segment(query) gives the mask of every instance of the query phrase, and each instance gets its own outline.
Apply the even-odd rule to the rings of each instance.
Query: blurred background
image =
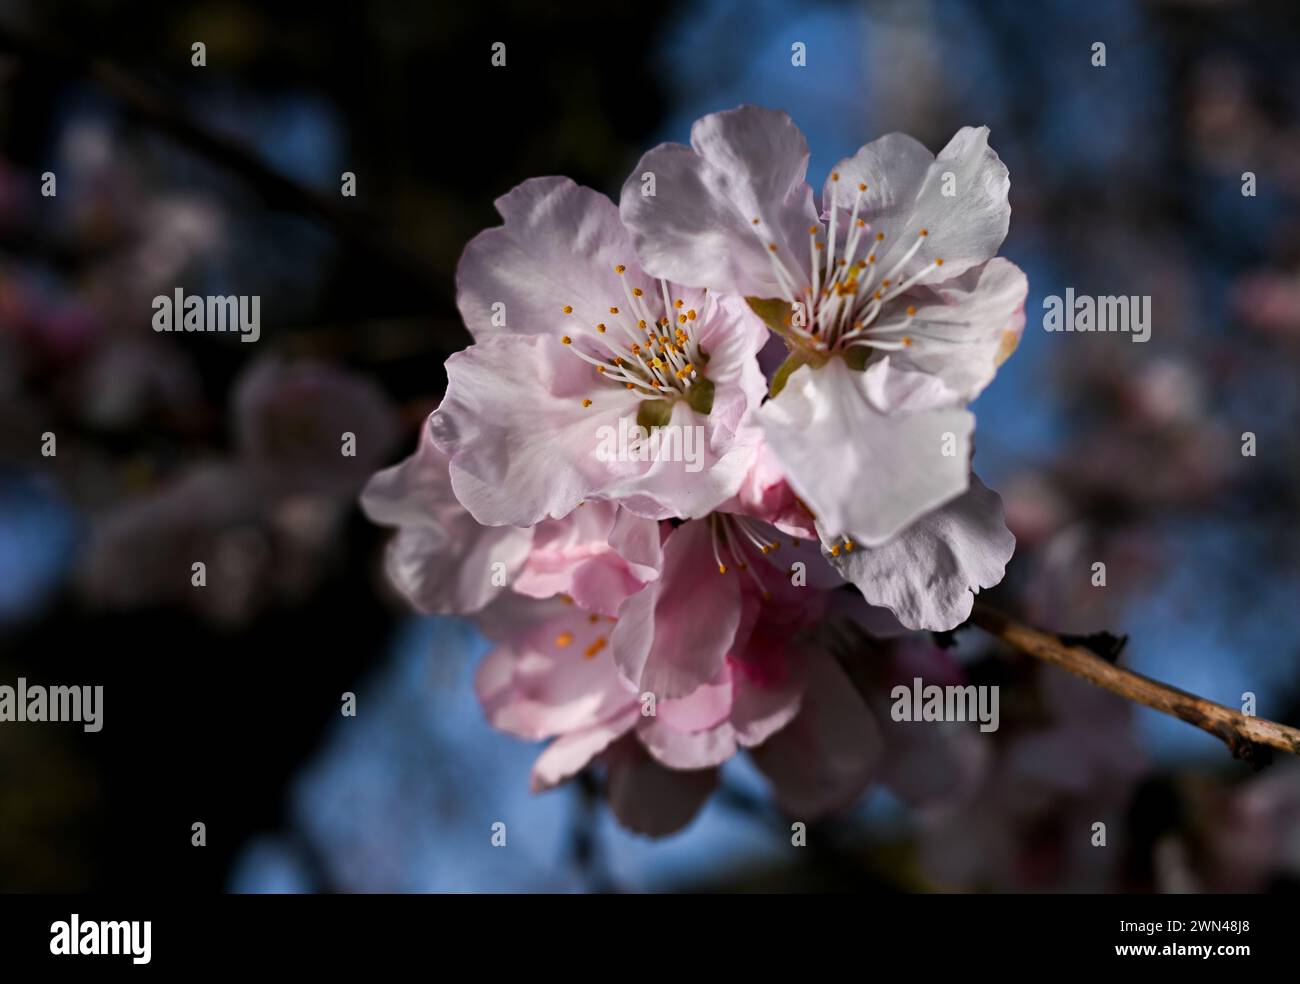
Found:
[[[526,776],[537,749],[487,728],[470,687],[473,664],[488,646],[467,622],[412,616],[382,583],[383,532],[360,517],[355,497],[368,473],[407,454],[444,384],[443,359],[468,342],[454,307],[454,266],[467,239],[497,221],[491,201],[528,176],[562,173],[614,196],[641,153],[660,140],[685,141],[698,115],[748,102],[789,110],[809,139],[815,189],[834,162],[885,131],[906,130],[937,151],[962,124],[987,124],[1012,177],[1008,256],[1030,275],[1025,340],[978,405],[977,470],[1003,497],[1020,547],[992,602],[1045,629],[1128,634],[1125,665],[1233,707],[1253,692],[1259,716],[1300,724],[1300,26],[1293,1],[693,0],[659,5],[446,3],[88,2],[0,0],[0,681],[105,686],[103,732],[66,725],[0,727],[0,889],[239,891],[799,890],[926,891],[1293,891],[1300,886],[1300,767],[1284,760],[1255,773],[1210,736],[998,651],[975,629],[919,643],[960,677],[1002,686],[1002,729],[981,737],[979,774],[950,804],[913,812],[879,791],[821,826],[798,853],[751,766],[731,762],[724,789],[686,832],[656,843],[620,831],[588,785],[531,797]],[[152,332],[150,299],[180,286],[191,293],[261,295],[261,340]],[[1081,293],[1151,295],[1153,338],[1045,334],[1042,298]],[[191,589],[189,563],[209,557],[209,588]],[[357,433],[358,457],[339,461],[338,433]],[[488,828],[507,821],[511,850],[492,849]],[[1086,830],[1105,821],[1109,846],[1092,849]],[[339,715],[344,691],[357,693],[357,717]],[[339,195],[342,172],[356,174],[356,198]],[[192,823],[206,823],[207,847],[190,846]],[[490,65],[493,43],[506,44],[506,67]],[[1107,587],[1091,585],[1096,561],[1107,564]],[[191,65],[192,43],[206,44],[206,66]]]

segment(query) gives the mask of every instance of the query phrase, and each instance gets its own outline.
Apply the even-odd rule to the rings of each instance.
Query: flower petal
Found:
[[[757,766],[771,780],[779,807],[793,817],[810,820],[847,804],[862,792],[875,773],[880,756],[880,734],[872,715],[837,662],[823,651],[809,652],[807,686],[799,715],[760,746],[750,751]]]
[[[692,147],[666,143],[646,153],[624,185],[620,202],[621,214],[645,270],[672,281],[750,296],[769,297],[786,294],[774,273],[767,244],[775,243],[782,258],[797,264],[800,283],[808,279],[808,227],[820,224],[805,177],[809,154],[806,141],[787,113],[751,106],[704,116],[692,127]],[[654,195],[644,194],[646,174],[654,174]]]
[[[610,538],[620,520],[625,528],[622,540],[643,557],[647,552],[644,543],[653,538],[657,547],[658,530],[656,522],[628,514],[613,503],[591,500],[561,520],[544,520],[533,528],[533,543],[527,559],[511,586],[517,593],[540,599],[567,594],[584,611],[612,617],[624,599],[640,588],[643,582],[657,576],[657,568],[627,561]]]
[[[832,537],[847,536],[860,545],[879,545],[922,515],[960,494],[967,485],[970,437],[975,418],[963,409],[943,409],[900,415],[886,415],[872,406],[873,373],[851,371],[840,358],[832,358],[819,370],[804,365],[794,372],[780,395],[763,406],[757,415],[769,445],[784,467],[791,485],[817,518],[819,528]],[[918,377],[928,387],[933,386],[917,374],[901,374],[898,378]]]
[[[1003,258],[995,258],[931,289],[907,296],[915,310],[915,328],[907,332],[911,345],[889,355],[889,363],[896,368],[936,377],[963,403],[972,401],[993,378],[997,370],[1018,344],[1025,322],[1024,302],[1029,288],[1024,272]],[[904,311],[895,308],[890,314],[901,321]],[[884,410],[901,409],[885,400]],[[882,319],[879,326],[886,329],[890,319]]]
[[[593,381],[591,367],[569,353],[559,341],[549,336],[506,336],[492,337],[447,359],[448,386],[442,403],[430,418],[430,431],[437,446],[450,457],[451,482],[458,498],[479,522],[490,525],[530,526],[547,517],[563,518],[583,500],[632,472],[634,463],[603,461],[597,453],[601,425],[616,426],[619,417],[635,412],[635,402],[625,390]],[[592,405],[584,408],[582,400],[591,399]]]
[[[624,675],[639,692],[653,692],[659,700],[685,696],[718,677],[739,628],[741,613],[741,592],[738,572],[720,574],[713,558],[711,525],[706,521],[691,521],[672,531],[664,545],[664,564],[660,579],[650,583],[623,604],[611,640],[614,656]]]
[[[828,211],[833,196],[839,209],[851,209],[860,182],[868,185],[858,215],[886,239],[877,250],[877,263],[888,272],[925,230],[927,234],[901,272],[904,277],[943,259],[933,278],[955,276],[992,258],[1007,235],[1010,215],[1008,196],[1010,182],[1007,168],[988,144],[988,127],[963,127],[933,159],[920,143],[901,134],[890,134],[861,148],[857,154],[836,166],[840,181],[828,181],[822,197]]]
[[[1000,583],[1015,546],[1015,536],[1005,527],[1001,499],[972,473],[967,492],[918,520],[886,544],[843,552],[829,560],[847,580],[852,581],[870,604],[888,608],[907,628],[941,631],[954,628],[969,617],[976,592]]]
[[[527,628],[518,637],[491,650],[476,671],[475,686],[486,716],[492,726],[528,740],[538,740],[589,727],[636,702],[636,695],[618,673],[604,641],[607,623],[589,623],[584,613],[570,607],[561,614]]]
[[[650,291],[654,285],[635,264],[635,254],[616,207],[607,197],[561,176],[528,179],[495,202],[506,224],[480,233],[466,247],[457,270],[457,303],[469,332],[479,341],[502,334],[560,334],[571,326],[589,329],[607,318],[608,306],[624,304],[623,276],[630,279],[628,286]],[[627,267],[622,277],[614,271],[617,264]]]
[[[533,531],[514,527],[488,527],[478,524],[453,495],[447,460],[425,433],[415,453],[401,463],[376,473],[361,494],[361,508],[374,523],[398,527],[398,533],[388,545],[385,556],[386,571],[391,582],[413,606],[424,613],[465,614],[478,611],[495,598],[523,563],[533,539]]]
[[[718,776],[716,768],[688,771],[670,770],[656,763],[635,741],[624,739],[609,750],[608,799],[611,810],[622,825],[636,833],[656,837],[672,834],[689,824],[717,786]]]
[[[551,742],[534,763],[530,780],[531,790],[536,793],[549,789],[573,777],[633,726],[639,713],[635,707],[587,729],[564,735]]]

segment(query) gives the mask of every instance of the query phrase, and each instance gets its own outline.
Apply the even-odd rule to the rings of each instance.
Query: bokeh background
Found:
[[[487,728],[471,691],[472,665],[487,645],[467,622],[410,615],[385,586],[378,567],[385,534],[363,520],[354,501],[367,472],[405,456],[444,385],[443,359],[468,341],[455,313],[453,275],[463,243],[496,220],[491,201],[527,176],[563,173],[614,196],[641,152],[659,140],[685,140],[696,116],[748,102],[787,109],[809,137],[814,188],[834,162],[881,133],[903,129],[937,150],[960,125],[985,123],[1011,174],[1012,229],[1003,251],[1030,275],[1029,319],[1022,345],[978,404],[977,469],[1003,496],[1020,547],[993,602],[1046,629],[1127,633],[1126,665],[1233,707],[1252,691],[1260,715],[1300,725],[1300,35],[1294,3],[1199,0],[910,0],[859,2],[685,0],[675,4],[99,2],[0,0],[0,681],[104,685],[105,728],[0,726],[0,890],[406,891],[855,889],[865,891],[1288,891],[1300,887],[1300,768],[1284,761],[1255,773],[1201,732],[1009,656],[970,628],[941,653],[971,680],[1002,685],[1002,729],[984,737],[980,780],[946,806],[913,812],[881,792],[820,825],[800,852],[745,761],[727,766],[727,788],[682,835],[654,843],[619,831],[589,783],[531,797],[526,776],[536,749]],[[195,294],[261,294],[262,340],[152,332],[150,298],[180,286]],[[1042,298],[1065,292],[1151,295],[1153,339],[1044,333]],[[337,434],[356,431],[360,455],[340,464]],[[189,563],[209,557],[209,588],[190,588]],[[492,849],[487,831],[507,821],[510,849]],[[1108,823],[1108,847],[1088,845],[1092,821]],[[339,197],[341,172],[357,174],[357,198]],[[342,692],[357,693],[358,717],[339,716]],[[44,171],[57,174],[57,197],[39,195]],[[207,824],[207,847],[189,845],[194,821]],[[192,42],[207,44],[207,67],[190,65]],[[1091,586],[1093,562],[1107,564],[1107,587]],[[41,457],[43,433],[57,434],[57,457]],[[489,64],[496,41],[507,44],[506,68]],[[793,43],[806,45],[807,67],[791,65]]]

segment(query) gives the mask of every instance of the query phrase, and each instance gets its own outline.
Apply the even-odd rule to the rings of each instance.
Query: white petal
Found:
[[[509,581],[522,564],[532,541],[533,531],[511,527],[488,527],[478,524],[453,494],[446,458],[424,432],[418,450],[406,460],[373,476],[361,495],[361,507],[373,522],[399,528],[385,554],[386,571],[392,583],[416,608],[425,613],[466,614],[480,610],[501,592],[500,581]],[[505,578],[493,577],[499,570]]]
[[[595,372],[552,336],[507,336],[486,339],[447,359],[448,386],[443,402],[430,418],[430,431],[439,448],[451,457],[450,475],[456,495],[481,524],[531,526],[546,517],[564,517],[584,499],[606,488],[634,467],[629,463],[602,461],[597,453],[602,425],[616,427],[619,418],[636,411],[636,401],[623,389],[591,379]],[[593,400],[590,407],[581,406],[586,398]]]
[[[1024,304],[1029,285],[1023,271],[1005,259],[995,258],[935,287],[906,297],[915,308],[916,328],[908,333],[912,344],[891,354],[888,361],[895,367],[937,377],[960,402],[971,402],[990,383],[999,367],[1018,345],[1025,322]],[[904,317],[902,307],[890,311],[895,320]],[[883,409],[898,409],[901,404],[885,402]],[[890,323],[882,318],[881,327]]]
[[[775,243],[788,264],[796,264],[799,283],[808,280],[808,228],[819,223],[811,191],[805,180],[809,153],[805,139],[786,113],[747,106],[702,117],[692,128],[692,148],[666,143],[645,154],[625,184],[620,203],[621,213],[645,270],[673,281],[751,296],[770,297],[783,294],[768,255],[768,243]],[[643,195],[646,174],[654,174],[655,195]]]
[[[832,195],[840,208],[850,208],[859,182],[869,185],[858,214],[871,226],[872,234],[883,233],[886,237],[877,251],[877,262],[882,270],[889,270],[904,251],[915,245],[922,229],[928,233],[917,252],[902,270],[904,276],[933,265],[936,258],[945,261],[926,282],[948,279],[992,258],[1005,238],[1010,218],[1008,170],[988,144],[988,127],[964,127],[934,159],[915,139],[892,133],[868,145],[835,167],[841,180],[828,182],[822,197],[828,210]]]
[[[588,330],[608,318],[608,308],[625,304],[622,278],[650,293],[655,284],[636,266],[635,255],[615,205],[606,196],[559,176],[526,180],[495,203],[506,225],[482,232],[467,245],[457,270],[457,301],[464,321],[476,341],[503,334],[577,334],[574,328]],[[613,270],[619,264],[627,267],[622,277]]]
[[[539,792],[554,787],[575,775],[588,765],[593,758],[604,751],[635,724],[639,711],[634,708],[629,711],[588,729],[562,736],[551,742],[534,763],[531,778],[532,792]]]
[[[1015,538],[1005,526],[1000,497],[972,474],[968,492],[920,519],[883,546],[858,547],[830,560],[843,576],[854,583],[869,603],[889,609],[907,628],[943,631],[953,628],[969,616],[976,592],[1000,583],[1015,546]]]
[[[837,357],[818,370],[804,365],[793,373],[779,396],[762,406],[758,418],[770,446],[786,471],[789,482],[817,518],[819,528],[832,537],[846,536],[863,545],[879,545],[922,515],[965,491],[967,483],[970,438],[975,418],[965,410],[945,409],[898,415],[885,415],[871,405],[871,374],[852,371]]]

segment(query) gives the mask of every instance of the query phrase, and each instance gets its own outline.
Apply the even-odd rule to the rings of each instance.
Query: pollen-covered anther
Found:
[[[573,313],[573,307],[570,305],[566,305],[562,308],[563,314],[569,315]]]
[[[624,273],[626,269],[625,265],[619,264],[614,267],[614,272],[620,275]]]
[[[596,327],[596,331],[601,334],[606,333],[607,329],[606,325],[603,323],[599,323]]]
[[[554,643],[557,648],[567,648],[573,641],[573,634],[568,631],[563,631],[556,636]]]
[[[612,315],[617,315],[619,312],[619,308],[612,305],[609,309],[609,313]]]
[[[929,234],[927,228],[922,228],[919,232],[919,237],[927,237]]]
[[[719,574],[725,575],[727,572],[727,566],[724,564],[718,564],[718,570]]]
[[[582,406],[585,408],[592,406],[592,400],[588,398],[584,398],[582,401]]]
[[[906,310],[907,317],[914,317],[916,313],[917,307],[909,305]]]
[[[593,658],[607,646],[607,638],[603,636],[599,637],[584,650],[584,658],[589,659]]]
[[[572,345],[572,338],[567,335],[561,337],[562,344],[567,345]]]
[[[632,291],[633,296],[638,297],[643,296],[643,292],[641,288],[633,288]]]

